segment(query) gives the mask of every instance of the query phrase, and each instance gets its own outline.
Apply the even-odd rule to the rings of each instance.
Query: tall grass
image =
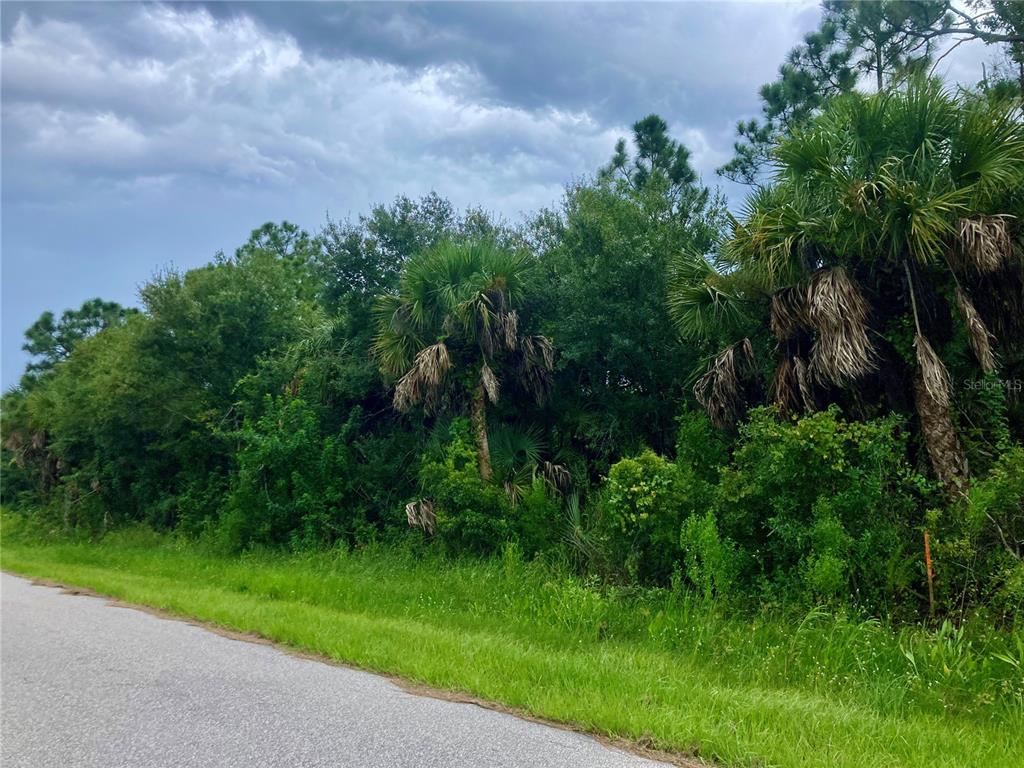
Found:
[[[9,571],[54,579],[241,630],[349,662],[441,687],[462,690],[549,718],[730,764],[796,766],[826,765],[1017,766],[1024,764],[1024,638],[1019,630],[1001,631],[980,625],[896,628],[818,608],[798,617],[774,612],[740,619],[682,589],[646,590],[604,587],[550,563],[526,562],[512,546],[498,560],[450,562],[429,553],[391,548],[297,554],[259,552],[229,558],[198,549],[194,543],[135,532],[109,536],[101,543],[38,544],[5,534],[1,565]]]

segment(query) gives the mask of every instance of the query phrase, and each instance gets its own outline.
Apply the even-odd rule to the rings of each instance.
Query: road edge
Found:
[[[219,624],[144,604],[131,602],[85,587],[46,578],[28,576],[2,567],[0,572],[38,586],[56,589],[67,595],[91,597],[104,600],[109,606],[139,611],[164,620],[181,622],[200,628],[230,640],[268,646],[296,658],[374,675],[385,679],[407,693],[454,703],[469,704],[526,721],[593,738],[605,747],[636,756],[684,768],[712,768],[717,764],[709,763],[696,757],[696,749],[690,754],[661,750],[638,740],[615,737],[585,728],[575,723],[549,719],[535,715],[521,709],[478,697],[463,691],[439,688],[376,669],[337,659],[270,639],[258,633],[240,631]]]

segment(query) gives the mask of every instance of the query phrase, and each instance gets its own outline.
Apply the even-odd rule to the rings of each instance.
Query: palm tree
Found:
[[[490,443],[496,481],[503,486],[513,506],[517,504],[525,491],[534,481],[540,479],[551,493],[563,497],[571,488],[572,476],[565,465],[543,458],[548,446],[541,430],[537,425],[520,426],[512,425],[503,425],[491,432]]]
[[[804,129],[775,148],[777,171],[773,184],[752,195],[714,265],[685,253],[678,258],[669,305],[680,332],[692,336],[750,329],[744,318],[767,314],[779,355],[770,390],[781,411],[812,410],[844,390],[864,395],[872,382],[886,392],[891,407],[899,407],[900,392],[910,391],[925,446],[937,477],[950,491],[961,488],[969,475],[965,455],[951,412],[952,387],[949,372],[936,350],[951,340],[956,322],[963,328],[980,369],[990,373],[997,365],[996,350],[1013,355],[1024,343],[1024,264],[1021,219],[1024,209],[1024,131],[1019,104],[992,102],[970,94],[950,95],[934,83],[920,80],[897,90],[866,96],[855,93],[836,100]],[[741,411],[742,380],[753,372],[751,344],[727,347],[694,389],[715,420],[726,422]]]
[[[396,380],[393,405],[404,412],[421,403],[429,412],[460,406],[468,395],[481,479],[491,480],[492,473],[487,424],[487,403],[497,403],[502,389],[501,375],[509,373],[541,403],[550,390],[554,356],[552,344],[544,337],[521,334],[516,306],[522,301],[528,269],[527,257],[486,241],[463,243],[444,243],[407,263],[402,275],[398,294],[380,297],[376,309],[378,332],[372,349],[384,375]]]

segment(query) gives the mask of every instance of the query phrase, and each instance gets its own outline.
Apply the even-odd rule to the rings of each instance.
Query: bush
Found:
[[[732,592],[739,566],[739,560],[733,543],[720,535],[714,513],[708,512],[703,515],[691,515],[683,524],[680,539],[681,548],[684,554],[686,576],[705,598],[728,598]]]
[[[348,483],[350,458],[343,434],[322,438],[315,415],[302,399],[284,396],[273,399],[268,396],[264,403],[264,414],[255,419],[247,419],[239,433],[238,469],[219,524],[221,540],[229,549],[241,549],[256,544],[276,545],[289,544],[297,548],[320,546],[342,540],[353,542],[359,539],[365,527],[364,513]]]
[[[450,441],[443,447],[440,458],[425,461],[420,471],[421,496],[433,500],[436,517],[436,533],[447,551],[454,553],[486,554],[493,552],[512,535],[510,503],[504,491],[481,480],[468,424],[464,419],[455,419],[450,428]]]
[[[1024,468],[1024,446],[1014,445],[1006,449],[997,459],[988,475],[971,488],[967,499],[944,513],[938,510],[932,513],[929,523],[935,532],[934,556],[937,584],[947,609],[983,602],[1007,618],[1019,615],[1024,607]]]
[[[704,411],[685,411],[678,419],[679,427],[676,448],[676,462],[681,466],[691,467],[698,478],[710,483],[717,482],[721,469],[729,463],[729,444],[726,432],[713,427]]]
[[[563,524],[560,499],[556,498],[547,483],[542,478],[534,478],[531,483],[521,494],[515,507],[511,511],[511,527],[524,553],[529,557],[550,549],[555,544]]]
[[[648,449],[634,457],[622,459],[612,466],[598,501],[598,524],[612,567],[632,580],[644,583],[666,583],[680,563],[679,531],[682,520],[699,507],[699,484],[691,469],[671,462]]]
[[[749,422],[741,428],[740,441],[731,465],[722,473],[715,504],[715,522],[722,535],[736,542],[744,586],[770,599],[804,603],[835,602],[877,609],[892,608],[891,599],[910,597],[921,580],[920,534],[922,495],[930,486],[906,464],[906,442],[896,417],[866,422],[844,421],[835,407],[800,419],[779,421],[772,409],[753,409]]]

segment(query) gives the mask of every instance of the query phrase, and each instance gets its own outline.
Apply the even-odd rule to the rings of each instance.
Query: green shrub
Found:
[[[163,502],[172,504],[178,531],[190,536],[198,536],[215,523],[217,516],[227,497],[230,486],[230,481],[226,472],[209,472],[190,480],[176,496],[167,497]]]
[[[703,515],[691,515],[683,524],[679,542],[684,554],[686,576],[705,598],[728,598],[732,592],[739,566],[739,561],[734,545],[720,535],[714,513],[708,512]]]
[[[511,538],[513,531],[510,521],[512,514],[509,501],[504,491],[481,480],[468,424],[464,419],[455,419],[450,428],[450,441],[443,447],[440,458],[424,461],[420,473],[421,496],[433,501],[436,518],[436,533],[447,551],[454,553],[486,554],[495,551],[504,542]]]
[[[361,434],[352,444],[353,461],[350,465],[349,481],[365,504],[369,518],[384,533],[392,537],[397,534],[400,540],[409,532],[403,507],[405,502],[416,491],[420,464],[422,460],[420,433],[378,428],[373,432]],[[365,418],[361,412],[358,417]]]
[[[644,583],[666,583],[680,563],[679,533],[681,522],[699,507],[699,483],[691,469],[671,462],[648,449],[636,456],[623,459],[612,466],[598,501],[599,526],[612,567],[632,580]]]
[[[717,482],[720,471],[729,463],[729,443],[726,432],[713,427],[704,411],[684,411],[678,419],[679,428],[676,447],[676,462],[681,466],[688,466],[692,468],[697,477],[707,482]]]
[[[277,545],[290,544],[297,548],[320,546],[340,540],[356,541],[365,527],[365,516],[349,483],[350,455],[343,435],[322,438],[314,412],[302,399],[284,396],[273,399],[268,396],[264,404],[264,413],[256,419],[247,419],[239,433],[238,470],[226,502],[219,526],[222,541],[229,549],[241,549],[256,544]]]
[[[892,608],[891,599],[907,599],[920,584],[920,550],[921,496],[930,486],[907,466],[905,440],[896,417],[864,422],[843,421],[837,408],[792,420],[779,421],[772,409],[753,409],[748,423],[741,428],[740,442],[731,465],[722,474],[715,505],[716,524],[721,534],[737,543],[742,578],[746,587],[768,598],[810,604],[826,601],[879,609]]]
[[[511,526],[525,554],[532,556],[550,549],[557,541],[561,526],[563,525],[561,503],[544,480],[540,478],[534,478],[529,486],[523,490],[515,506],[510,510],[511,518]]]
[[[948,611],[960,606],[983,603],[1007,617],[1018,616],[1024,608],[1024,475],[1024,446],[1012,445],[999,455],[987,476],[974,484],[965,502],[951,506],[947,511],[935,510],[929,522],[935,532],[934,556],[937,584]]]
[[[110,508],[105,504],[102,492],[103,488],[99,481],[95,479],[95,470],[90,467],[63,477],[56,487],[44,512],[44,517],[49,518],[53,525],[71,533],[93,538],[102,536],[121,520],[112,517]]]

